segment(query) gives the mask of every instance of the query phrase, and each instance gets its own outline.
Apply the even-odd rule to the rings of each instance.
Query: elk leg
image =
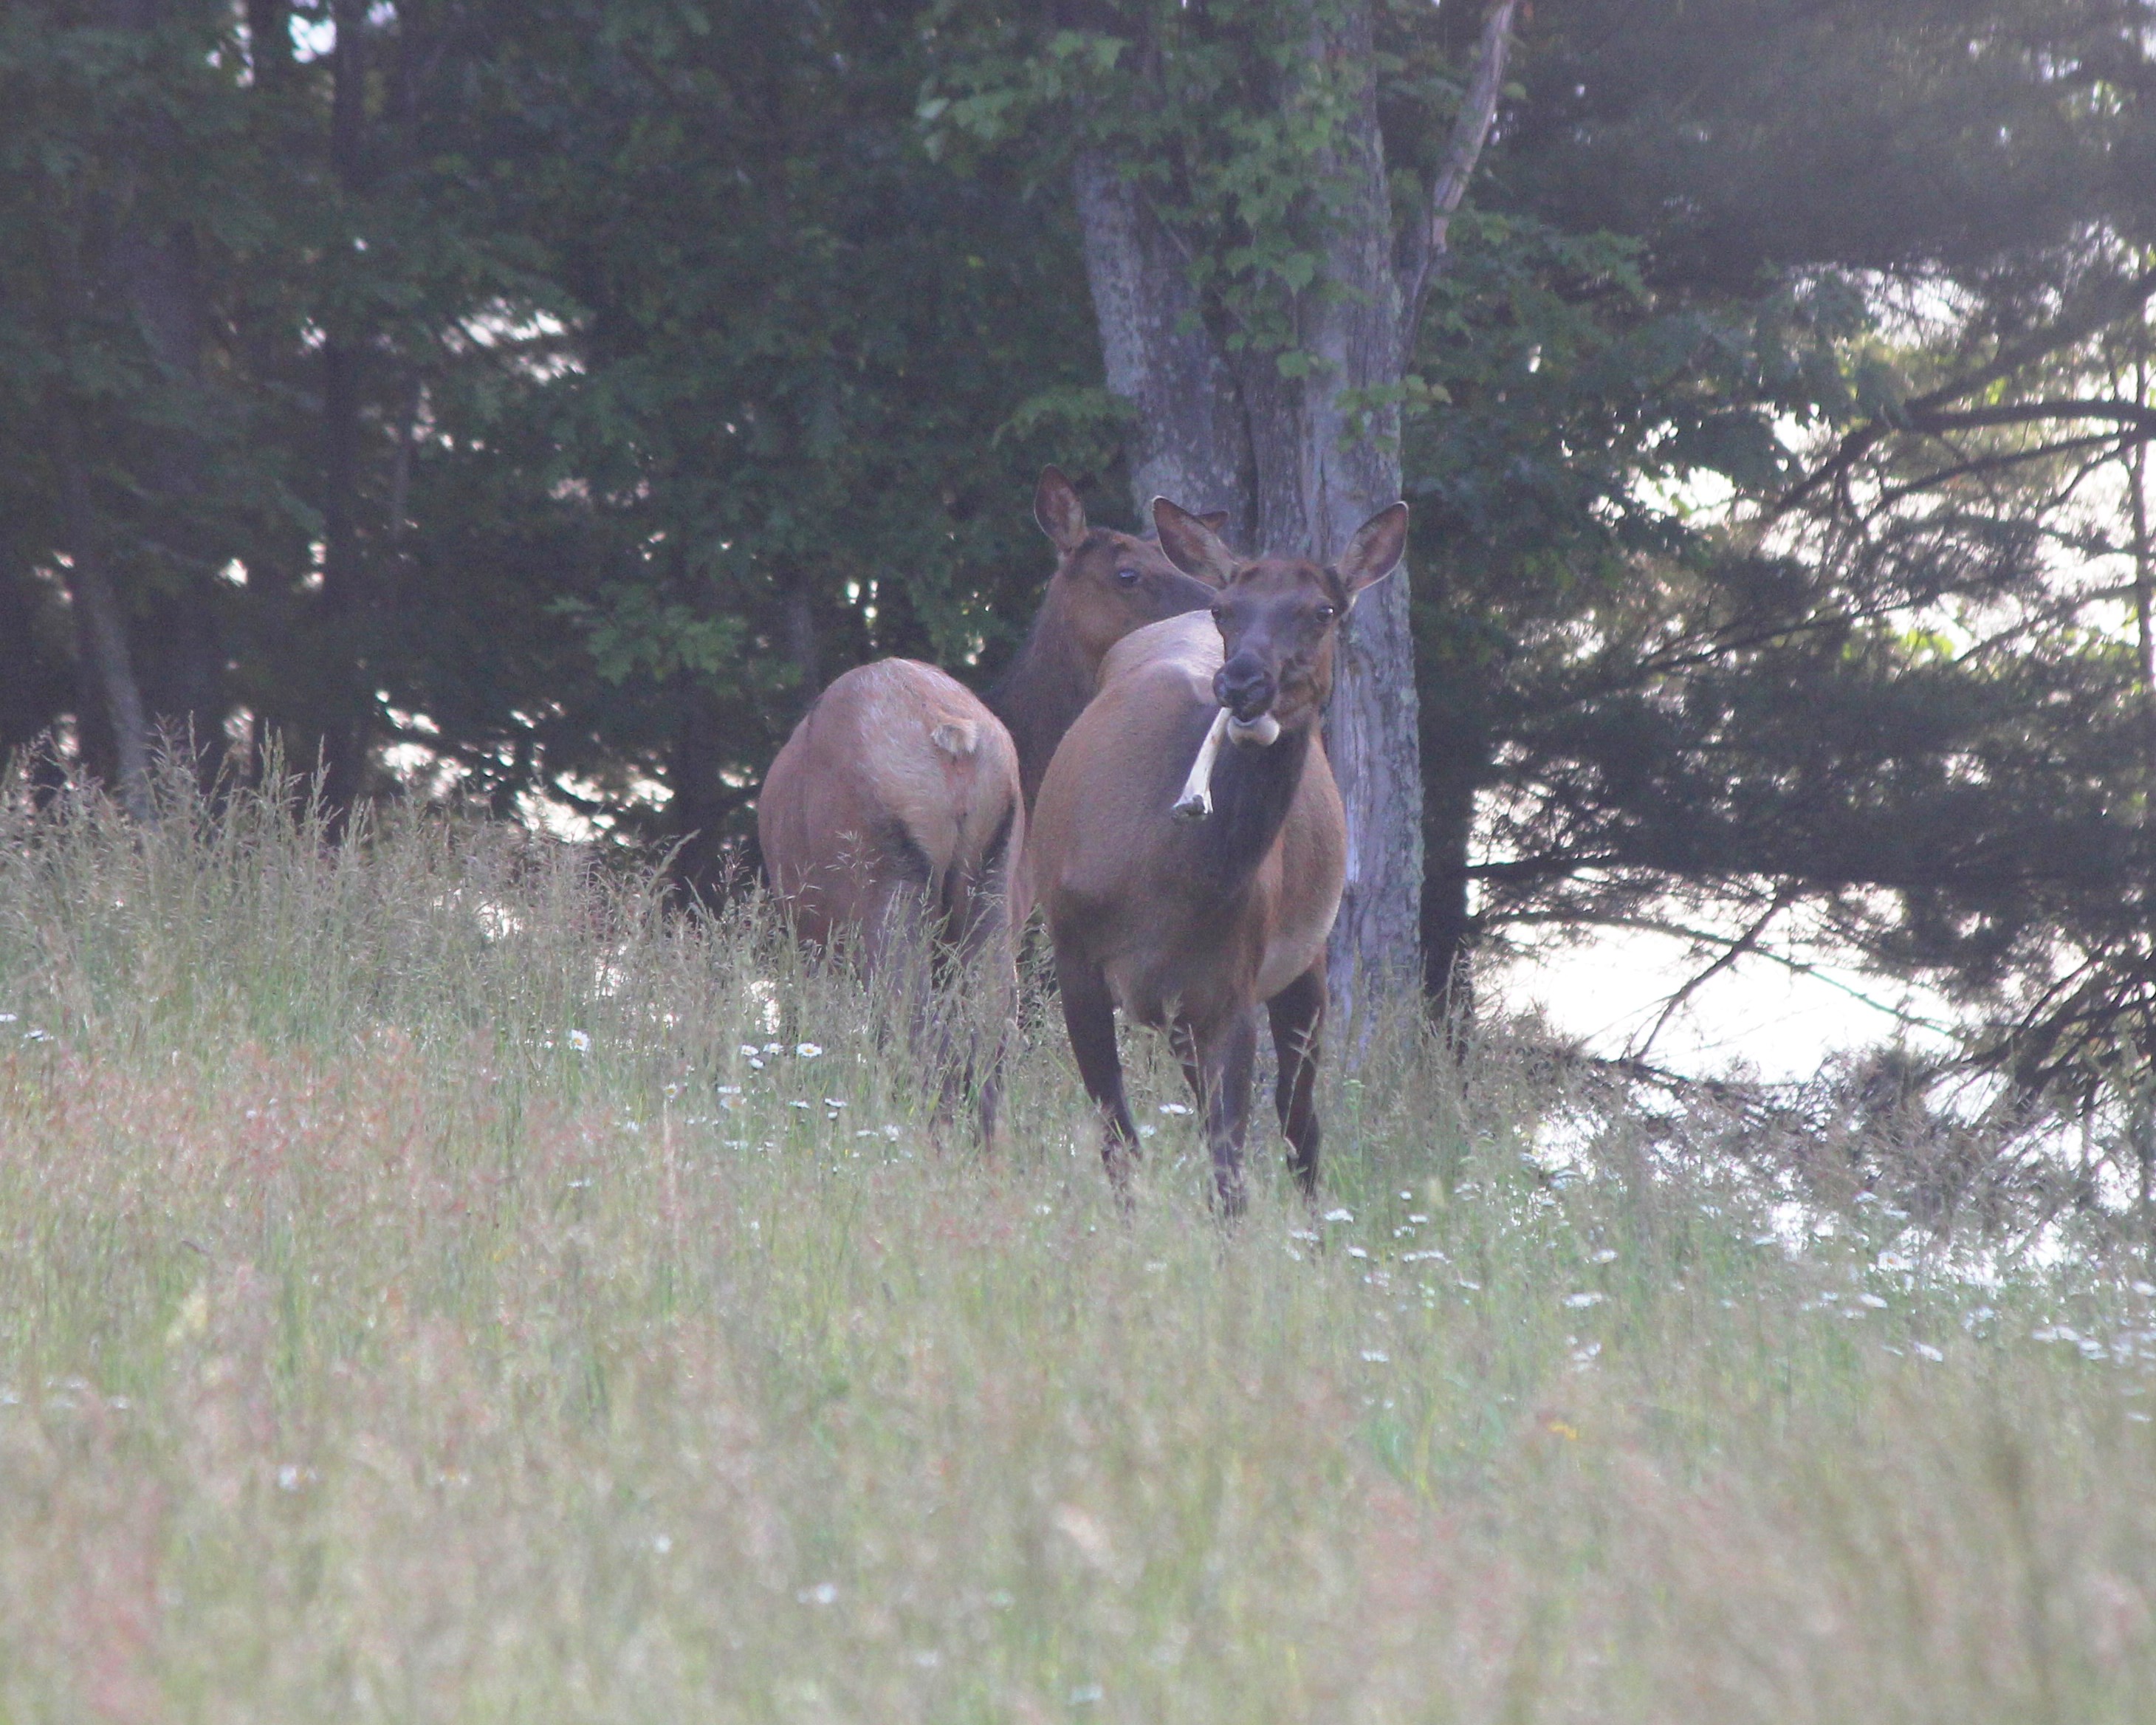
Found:
[[[1255,1010],[1250,1008],[1199,1030],[1196,1038],[1208,1136],[1215,1178],[1217,1202],[1222,1215],[1231,1219],[1242,1214],[1248,1204],[1241,1155],[1248,1124],[1250,1090],[1255,1061],[1257,1027]]]
[[[1178,1018],[1171,1025],[1169,1034],[1171,1048],[1180,1065],[1196,1107],[1202,1111],[1205,1106],[1205,1094],[1198,1059],[1194,1031],[1188,1020]]]
[[[1281,1129],[1290,1145],[1289,1166],[1306,1197],[1315,1199],[1320,1148],[1320,1130],[1314,1096],[1327,990],[1325,962],[1322,955],[1312,966],[1266,1004],[1279,1065],[1275,1101]]]
[[[1103,973],[1095,966],[1066,957],[1060,949],[1055,958],[1058,988],[1068,1034],[1085,1087],[1102,1117],[1105,1132],[1102,1157],[1118,1197],[1127,1202],[1131,1166],[1137,1153],[1138,1141],[1126,1098],[1116,1039],[1113,1004]]]

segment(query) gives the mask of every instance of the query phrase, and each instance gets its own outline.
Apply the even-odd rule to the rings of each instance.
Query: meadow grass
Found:
[[[10,1720],[2088,1721],[2156,1716],[2156,1440],[2146,1409],[2156,1290],[2109,1257],[1969,1274],[1877,1204],[1794,1221],[1728,1156],[1679,1153],[1528,1035],[1493,1029],[1452,1056],[1407,1011],[1372,1029],[1357,1074],[1327,1073],[1324,1197],[1306,1210],[1262,1132],[1251,1215],[1230,1232],[1209,1219],[1195,1121],[1160,1050],[1130,1045],[1149,1155],[1130,1214],[1112,1204],[1052,1009],[1032,1019],[1010,1089],[1009,1147],[992,1163],[929,1118],[920,1061],[855,983],[801,963],[752,901],[712,916],[668,911],[649,881],[529,834],[413,814],[341,847],[276,800],[242,797],[215,815],[171,785],[163,820],[137,831],[87,799],[0,814],[0,1717]]]

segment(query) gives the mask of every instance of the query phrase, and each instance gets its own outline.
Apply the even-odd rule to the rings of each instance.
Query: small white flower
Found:
[[[745,1057],[754,1057],[759,1053],[758,1048],[752,1045],[742,1045],[739,1048],[740,1054]]]
[[[1351,1259],[1365,1260],[1369,1256],[1368,1251],[1362,1247],[1352,1245],[1347,1248],[1347,1254]]]
[[[289,1493],[298,1491],[303,1479],[302,1470],[297,1465],[288,1463],[280,1466],[277,1474],[278,1486],[282,1491]]]
[[[1887,1310],[1890,1303],[1880,1296],[1867,1291],[1857,1296],[1859,1302],[1867,1307],[1876,1310]]]
[[[1140,1137],[1148,1137],[1156,1135],[1158,1128],[1152,1125],[1145,1124],[1138,1126],[1137,1129]]]
[[[825,1107],[834,1110],[843,1109],[846,1106],[844,1100],[826,1096],[822,1099]]]
[[[785,1044],[773,1042],[763,1045],[761,1052],[767,1055],[782,1054],[785,1052]]]
[[[1573,1293],[1564,1297],[1561,1303],[1567,1309],[1586,1309],[1604,1302],[1607,1297],[1603,1292],[1589,1291]]]
[[[743,1094],[742,1086],[721,1085],[716,1087],[716,1094],[724,1096],[737,1097]]]
[[[665,1555],[672,1550],[673,1542],[670,1535],[661,1532],[654,1536],[650,1542],[653,1551],[660,1555]]]
[[[896,1125],[887,1125],[882,1130],[886,1140],[896,1142],[901,1135],[901,1128]]]
[[[747,1064],[752,1070],[758,1071],[764,1070],[765,1063],[762,1057],[752,1055],[747,1060]]]
[[[1163,1116],[1178,1117],[1189,1115],[1194,1111],[1189,1106],[1172,1102],[1163,1102],[1158,1105],[1158,1111]]]
[[[12,1024],[18,1021],[17,1014],[10,1013],[0,1013],[0,1024]]]
[[[835,1584],[825,1581],[798,1591],[796,1595],[798,1602],[827,1607],[835,1602],[839,1591]]]
[[[1376,1364],[1389,1363],[1389,1355],[1382,1350],[1372,1349],[1365,1349],[1361,1351],[1360,1358],[1364,1363]]]
[[[811,1042],[803,1041],[796,1045],[794,1051],[798,1057],[804,1059],[814,1059],[820,1056],[824,1050],[820,1045]]]
[[[1337,1208],[1325,1213],[1323,1219],[1327,1223],[1352,1223],[1354,1219],[1353,1212],[1344,1208]]]
[[[2138,1280],[2131,1284],[2133,1291],[2144,1298],[2156,1296],[2156,1284],[2152,1284],[2145,1281]]]
[[[806,1111],[810,1108],[811,1104],[805,1100],[793,1100],[788,1102],[788,1106],[795,1110]]]
[[[571,1050],[580,1054],[588,1052],[592,1045],[592,1037],[583,1030],[572,1029],[567,1032],[566,1038],[567,1045]]]
[[[1605,1248],[1591,1255],[1590,1261],[1597,1266],[1614,1263],[1618,1260],[1619,1255],[1615,1250]]]
[[[1943,1352],[1937,1348],[1920,1342],[1912,1343],[1912,1351],[1922,1358],[1933,1363],[1943,1363],[1945,1357]]]

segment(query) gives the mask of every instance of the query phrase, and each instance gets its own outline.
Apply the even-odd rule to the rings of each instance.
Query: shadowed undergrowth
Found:
[[[1009,1153],[992,1165],[928,1119],[918,1060],[852,983],[803,966],[752,906],[689,918],[579,851],[511,831],[411,817],[341,849],[276,804],[243,798],[216,819],[176,792],[162,823],[136,833],[90,803],[0,813],[0,1716],[25,1719],[2128,1720],[2155,1704],[2156,1454],[2145,1409],[2154,1291],[2108,1260],[1974,1275],[1871,1207],[1793,1220],[1721,1160],[1671,1154],[1523,1037],[1493,1030],[1455,1064],[1405,1015],[1377,1029],[1358,1078],[1327,1074],[1325,1199],[1314,1214],[1291,1197],[1268,1140],[1249,1221],[1224,1235],[1206,1219],[1204,1157],[1171,1065],[1137,1043],[1133,1099],[1153,1129],[1134,1214],[1117,1217],[1051,1012],[1037,1017],[1013,1077]]]

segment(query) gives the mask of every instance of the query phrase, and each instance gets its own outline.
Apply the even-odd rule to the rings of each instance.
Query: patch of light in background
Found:
[[[1954,1045],[1941,1029],[1948,1016],[1944,1003],[1928,993],[1815,956],[1806,956],[1807,974],[1763,957],[1741,957],[1697,988],[1656,1029],[1672,999],[1715,959],[1679,936],[1618,929],[1584,938],[1530,936],[1486,970],[1481,983],[1493,1004],[1507,1012],[1535,1012],[1556,1032],[1599,1059],[1641,1056],[1660,1068],[1689,1076],[1719,1076],[1740,1068],[1772,1083],[1810,1079],[1835,1055],[1898,1042],[1926,1052],[1945,1052]]]

